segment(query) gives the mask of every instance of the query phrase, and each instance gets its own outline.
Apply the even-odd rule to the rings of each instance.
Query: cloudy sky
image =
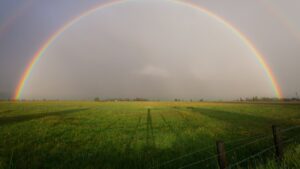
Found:
[[[190,99],[235,99],[241,97],[263,96],[274,97],[275,93],[268,77],[251,50],[232,31],[222,24],[199,10],[167,0],[129,0],[129,1],[101,9],[85,17],[70,27],[55,39],[34,67],[20,98],[37,99],[90,99],[98,96],[102,98],[127,97],[139,97],[163,99],[181,98]],[[255,46],[263,55],[265,60],[272,70],[285,97],[295,97],[296,92],[300,93],[300,47],[300,2],[296,0],[287,1],[269,0],[240,1],[236,0],[221,1],[214,0],[194,0],[194,2],[225,19],[251,40]],[[22,75],[35,53],[51,35],[73,18],[81,14],[95,6],[110,1],[98,0],[51,1],[41,0],[0,0],[0,98],[8,98],[12,97]]]

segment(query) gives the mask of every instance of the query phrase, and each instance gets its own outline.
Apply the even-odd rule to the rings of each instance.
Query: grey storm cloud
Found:
[[[47,50],[33,70],[32,74],[24,89],[23,97],[28,98],[86,98],[97,96],[106,98],[113,97],[139,97],[168,99],[176,97],[187,98],[211,98],[230,99],[242,96],[274,96],[271,86],[263,69],[249,48],[228,28],[200,11],[166,1],[134,1],[134,2],[118,5],[103,9],[83,19],[59,36],[56,40]]]

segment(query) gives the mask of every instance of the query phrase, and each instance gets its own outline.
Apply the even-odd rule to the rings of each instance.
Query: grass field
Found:
[[[266,103],[222,103],[190,102],[112,102],[46,101],[44,102],[0,102],[0,168],[28,168],[32,169],[39,168],[97,168],[118,169],[126,168],[130,169],[139,168],[178,168],[199,162],[186,168],[217,168],[218,164],[215,156],[216,152],[215,140],[224,140],[229,163],[232,164],[266,148],[273,145],[271,125],[275,124],[284,129],[294,126],[300,125],[300,104]],[[265,163],[271,166],[275,164],[272,162],[274,151],[273,148],[259,157],[238,165],[245,168],[257,166],[261,168]],[[289,145],[295,145],[288,149],[294,161],[300,160],[300,157],[294,159],[293,149],[299,149],[298,155],[300,156],[299,140],[300,128],[283,133],[284,140],[291,139]],[[291,168],[300,164],[296,164],[288,164]]]

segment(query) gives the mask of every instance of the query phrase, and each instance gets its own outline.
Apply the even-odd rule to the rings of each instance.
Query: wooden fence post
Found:
[[[278,162],[282,161],[283,157],[283,148],[281,135],[279,127],[275,125],[272,126],[273,133],[274,143],[276,151],[276,160],[280,161]]]
[[[217,146],[218,160],[218,161],[220,169],[226,169],[228,167],[228,163],[226,157],[224,142],[222,141],[218,141],[216,142]]]

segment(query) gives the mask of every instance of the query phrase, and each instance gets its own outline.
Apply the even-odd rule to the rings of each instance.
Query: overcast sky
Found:
[[[24,88],[22,98],[35,99],[90,99],[97,96],[103,98],[126,97],[139,97],[165,99],[179,98],[192,99],[233,99],[241,97],[263,96],[274,97],[275,93],[263,69],[251,51],[238,37],[222,24],[198,10],[164,0],[135,0],[102,9],[86,17],[65,31],[46,51],[34,68],[30,77]],[[285,97],[295,97],[296,92],[300,93],[300,55],[300,30],[300,2],[296,0],[287,1],[273,0],[265,0],[245,1],[233,0],[223,1],[213,0],[209,1],[195,0],[194,2],[225,18],[248,37],[262,54],[274,73]],[[0,3],[0,98],[8,98],[12,96],[22,74],[34,54],[54,32],[71,19],[97,4],[109,1],[89,1],[3,0]]]

